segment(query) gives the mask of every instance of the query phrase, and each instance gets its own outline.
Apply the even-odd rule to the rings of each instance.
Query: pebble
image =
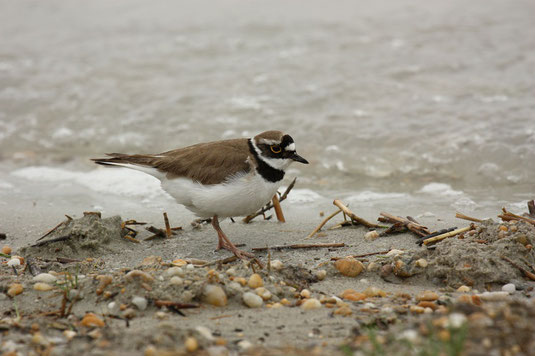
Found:
[[[379,236],[378,232],[374,230],[366,233],[364,237],[365,241],[372,241],[378,238]]]
[[[195,266],[192,264],[187,264],[186,266],[186,270],[189,271],[191,271],[195,269]]]
[[[53,275],[49,273],[40,273],[32,278],[33,283],[34,282],[53,283],[58,279]]]
[[[315,275],[318,280],[321,281],[325,279],[327,275],[327,271],[325,270],[319,270],[315,272]]]
[[[186,266],[187,264],[187,262],[185,260],[181,259],[176,259],[171,262],[172,265],[179,267]]]
[[[134,296],[132,299],[132,304],[134,304],[138,309],[142,311],[146,309],[147,307],[148,302],[146,298],[139,296]]]
[[[451,313],[448,318],[448,323],[450,327],[455,328],[459,328],[464,324],[466,323],[467,319],[465,315],[460,313]]]
[[[378,271],[381,267],[381,265],[379,263],[375,262],[370,262],[367,267],[367,270],[370,271]]]
[[[301,297],[306,299],[311,297],[311,292],[307,289],[303,289],[300,293],[300,295]]]
[[[334,312],[335,315],[349,316],[352,315],[352,311],[350,307],[348,306],[343,306],[341,307],[336,309]]]
[[[366,295],[362,293],[360,293],[352,289],[345,289],[340,296],[341,298],[352,301],[358,301],[366,299]]]
[[[226,271],[226,274],[229,276],[234,276],[236,275],[236,271],[235,268],[232,267],[230,268]]]
[[[510,283],[502,286],[502,291],[504,291],[510,293],[514,293],[516,290],[516,286],[514,284]]]
[[[264,284],[262,278],[259,274],[255,273],[251,275],[247,283],[250,288],[255,289],[263,286]]]
[[[432,291],[426,290],[417,295],[416,300],[419,301],[434,301],[438,299],[440,297],[436,293]]]
[[[255,293],[259,296],[265,301],[266,301],[272,298],[272,293],[267,289],[263,287],[260,287],[255,289]]]
[[[199,346],[198,342],[196,338],[189,336],[191,337],[187,337],[184,343],[185,347],[188,352],[196,352]]]
[[[205,303],[210,304],[216,306],[223,306],[227,305],[227,297],[225,292],[221,286],[212,284],[209,284],[204,287],[203,295],[203,299]]]
[[[359,275],[364,269],[364,265],[359,261],[353,258],[348,257],[343,259],[338,260],[334,262],[335,267],[342,275],[350,277],[355,277]]]
[[[257,308],[262,306],[263,304],[263,299],[259,296],[255,294],[250,292],[245,292],[242,297],[244,304],[251,308]]]
[[[276,259],[276,260],[271,261],[270,265],[271,269],[276,270],[274,271],[279,271],[283,269],[284,265],[281,260]]]
[[[81,322],[82,327],[83,326],[90,327],[104,327],[105,325],[104,321],[97,316],[93,313],[86,313]]]
[[[301,309],[306,310],[312,310],[321,308],[321,304],[320,301],[314,298],[308,298],[310,299],[306,299],[301,305]]]
[[[413,305],[410,306],[410,311],[411,313],[420,314],[424,313],[425,309],[425,308],[419,306]]]
[[[7,292],[7,295],[13,298],[13,297],[22,293],[23,291],[23,287],[21,284],[17,283],[12,283],[14,284],[11,284]]]
[[[172,285],[182,285],[184,282],[182,278],[178,276],[174,276],[170,279],[169,284]]]
[[[387,254],[386,252],[386,256],[390,257],[391,256],[397,256],[405,253],[404,252],[404,251],[397,249],[394,249],[390,250]]]
[[[132,308],[128,308],[122,312],[122,316],[127,319],[133,319],[136,315],[136,311]]]
[[[165,274],[167,277],[180,276],[178,277],[183,277],[185,276],[185,272],[184,271],[181,267],[178,267],[174,266],[176,267],[172,267],[168,268],[165,272]]]
[[[65,330],[64,329],[63,334],[67,340],[68,341],[72,340],[77,334],[75,331],[71,330]]]
[[[53,286],[49,284],[45,283],[44,283],[39,282],[34,284],[33,289],[39,291],[49,291],[53,289]]]
[[[108,303],[107,307],[110,314],[117,314],[119,311],[120,310],[119,305],[117,302],[111,302],[109,303]]]
[[[422,258],[420,259],[419,259],[415,262],[418,267],[426,268],[428,265],[428,261],[426,259]]]
[[[128,282],[132,281],[136,278],[140,279],[144,282],[150,283],[154,281],[154,278],[149,274],[145,272],[138,270],[132,270],[126,274],[125,278]]]
[[[242,340],[236,344],[242,350],[246,350],[252,347],[253,345],[250,341],[246,340]]]
[[[9,245],[4,245],[2,248],[1,252],[4,254],[10,255],[12,251],[11,247],[7,246]]]
[[[31,343],[33,344],[43,346],[45,347],[49,345],[49,341],[39,332],[37,332],[32,336]]]
[[[471,287],[464,285],[460,286],[457,290],[457,292],[464,293],[470,292],[471,291]]]
[[[505,291],[496,291],[492,292],[485,292],[477,295],[481,300],[486,301],[499,301],[508,300],[509,298],[509,292]]]
[[[363,294],[367,296],[368,297],[386,297],[386,292],[376,287],[372,286],[371,286],[364,290]]]
[[[416,330],[412,329],[408,329],[401,332],[397,338],[401,340],[406,340],[413,344],[418,342],[420,337],[419,338],[419,334]]]

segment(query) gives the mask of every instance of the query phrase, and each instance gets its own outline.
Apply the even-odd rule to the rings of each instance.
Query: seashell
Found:
[[[283,269],[284,265],[280,260],[276,259],[276,260],[271,261],[270,265],[271,269],[276,270],[274,271],[279,271]]]
[[[151,283],[155,280],[152,276],[145,272],[138,270],[133,270],[129,272],[125,275],[125,280],[129,282],[133,281],[136,278],[140,279],[143,281],[149,283]]]
[[[379,237],[379,233],[377,231],[373,230],[366,233],[364,237],[365,241],[372,241],[378,238]]]
[[[146,309],[147,307],[148,302],[146,298],[139,296],[134,296],[132,300],[132,304],[134,304],[138,309],[142,311]]]

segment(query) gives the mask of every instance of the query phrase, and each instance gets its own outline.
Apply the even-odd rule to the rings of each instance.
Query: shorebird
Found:
[[[201,218],[211,218],[211,222],[218,235],[218,249],[227,249],[240,259],[255,258],[252,254],[237,248],[224,233],[219,224],[219,219],[238,216],[245,216],[255,212],[270,201],[280,186],[286,170],[293,162],[308,164],[308,161],[296,153],[295,143],[291,136],[280,131],[267,131],[250,138],[242,138],[202,143],[157,154],[134,154],[110,153],[108,158],[91,159],[98,164],[125,167],[137,170],[152,175],[160,180],[162,188],[178,202]]]

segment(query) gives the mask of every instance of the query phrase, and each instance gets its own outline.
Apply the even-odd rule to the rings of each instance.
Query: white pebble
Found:
[[[180,277],[184,277],[186,275],[181,267],[170,267],[165,271],[165,275],[169,277],[178,276]]]
[[[172,285],[182,285],[183,283],[183,279],[181,277],[177,276],[173,276],[170,280],[169,284],[170,283]]]
[[[134,304],[138,309],[142,311],[146,309],[147,307],[147,303],[148,303],[146,298],[138,296],[134,296],[132,300],[132,304]]]
[[[514,284],[510,283],[502,286],[502,291],[504,291],[510,293],[514,293],[516,289],[516,286]]]
[[[188,271],[194,270],[194,268],[195,268],[193,264],[188,264],[187,263],[186,268]]]
[[[230,276],[234,276],[236,275],[236,271],[235,268],[229,268],[226,272],[227,275]]]
[[[34,282],[53,283],[58,279],[53,275],[48,273],[40,273],[32,278],[33,283]]]
[[[466,316],[464,314],[458,313],[453,313],[449,315],[448,323],[449,321],[449,326],[453,328],[460,328],[467,320]]]
[[[111,302],[109,303],[108,303],[107,307],[110,314],[117,314],[119,312],[120,308],[119,304],[116,302]]]
[[[257,308],[262,306],[263,304],[263,299],[259,296],[255,294],[250,292],[245,292],[242,297],[243,301],[248,307],[253,308]]]
[[[325,270],[318,270],[318,272],[317,270],[315,274],[317,278],[317,279],[321,281],[325,279],[327,275],[327,271]]]
[[[271,261],[270,266],[273,270],[279,271],[283,269],[284,266],[281,260],[276,259],[276,260]]]
[[[411,343],[416,343],[419,339],[419,335],[417,331],[413,329],[407,329],[409,330],[404,330],[398,337],[398,339],[402,340],[406,340],[410,342]]]
[[[242,340],[236,344],[242,350],[246,350],[252,347],[253,345],[250,341],[246,340]]]
[[[214,337],[211,331],[208,327],[202,326],[197,326],[195,329],[203,338],[209,341],[213,341],[214,339]]]
[[[378,235],[377,231],[373,230],[374,231],[370,231],[365,234],[364,239],[367,241],[372,241],[378,238],[379,237],[379,233]]]
[[[321,302],[318,300],[314,298],[308,298],[310,299],[306,299],[301,305],[301,309],[306,310],[312,310],[321,308]]]

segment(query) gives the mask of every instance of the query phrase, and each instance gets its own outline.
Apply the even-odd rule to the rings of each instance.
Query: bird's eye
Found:
[[[271,145],[273,146],[270,146],[271,151],[276,154],[280,153],[281,151],[282,150],[280,146],[276,145]]]

